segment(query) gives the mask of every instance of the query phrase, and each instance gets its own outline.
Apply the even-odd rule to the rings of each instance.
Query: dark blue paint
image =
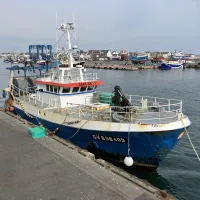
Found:
[[[169,70],[174,68],[175,70],[175,68],[178,69],[181,67],[181,64],[170,64],[162,63],[161,65],[161,69],[164,70]]]

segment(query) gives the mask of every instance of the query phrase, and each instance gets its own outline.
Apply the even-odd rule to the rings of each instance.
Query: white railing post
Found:
[[[109,119],[111,122],[111,116],[112,114],[111,109],[111,105],[110,107],[110,119]]]
[[[92,107],[92,120],[93,118],[93,105]]]
[[[168,103],[168,110],[170,113],[170,103],[171,103],[169,98]]]
[[[160,121],[160,117],[161,107],[159,105],[159,123]]]
[[[180,111],[182,114],[182,100],[180,103]]]
[[[37,103],[37,94],[36,92],[35,99],[35,106]]]

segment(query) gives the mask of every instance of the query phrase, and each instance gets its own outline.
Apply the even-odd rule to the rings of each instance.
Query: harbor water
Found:
[[[164,98],[177,99],[183,100],[183,113],[189,117],[193,125],[189,128],[189,133],[198,153],[200,154],[200,136],[199,132],[200,128],[200,93],[199,89],[200,81],[200,70],[191,69],[162,71],[158,69],[131,71],[103,70],[105,69],[87,69],[88,72],[97,72],[99,78],[103,81],[103,85],[98,89],[110,92],[113,91],[115,85],[121,86],[125,93],[136,95],[155,96]],[[200,199],[200,163],[197,159],[186,135],[185,134],[174,149],[166,158],[156,171],[148,171],[144,170],[130,171],[139,177],[148,181],[158,188],[167,190],[178,199],[183,200],[196,200]],[[8,86],[8,82],[9,72],[5,68],[10,66],[10,64],[4,63],[0,59],[0,81],[1,89]]]

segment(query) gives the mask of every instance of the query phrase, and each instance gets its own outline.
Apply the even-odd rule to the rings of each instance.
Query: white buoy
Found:
[[[131,167],[134,163],[134,161],[132,157],[130,156],[126,156],[124,159],[124,164],[129,167]]]

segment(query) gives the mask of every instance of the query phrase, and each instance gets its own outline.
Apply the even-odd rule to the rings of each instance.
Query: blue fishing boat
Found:
[[[133,64],[144,64],[146,60],[147,62],[148,58],[148,55],[144,54],[143,54],[139,53],[141,54],[132,55],[131,54],[130,59]]]
[[[130,56],[130,59],[133,61],[146,61],[148,58],[148,56],[146,55],[142,56]]]
[[[67,24],[63,24],[58,28],[67,35],[68,53],[68,59],[69,63],[67,67],[59,67],[51,68],[48,72],[37,77],[18,77],[14,74],[15,70],[11,70],[9,83],[9,87],[4,90],[8,92],[9,96],[5,103],[5,109],[11,111],[32,123],[44,127],[52,133],[62,138],[70,141],[74,144],[93,153],[98,157],[102,157],[111,160],[123,162],[128,167],[135,165],[139,166],[157,168],[182,137],[186,129],[190,127],[191,123],[188,117],[182,113],[182,100],[166,99],[154,97],[124,94],[122,88],[116,84],[113,91],[98,91],[98,87],[102,82],[96,73],[87,73],[82,65],[78,65],[74,66],[71,54],[72,51],[70,38],[70,34],[74,27],[72,23]]]
[[[165,62],[161,63],[161,69],[163,70],[178,69],[183,69],[183,64],[181,62],[169,61],[170,62]]]

